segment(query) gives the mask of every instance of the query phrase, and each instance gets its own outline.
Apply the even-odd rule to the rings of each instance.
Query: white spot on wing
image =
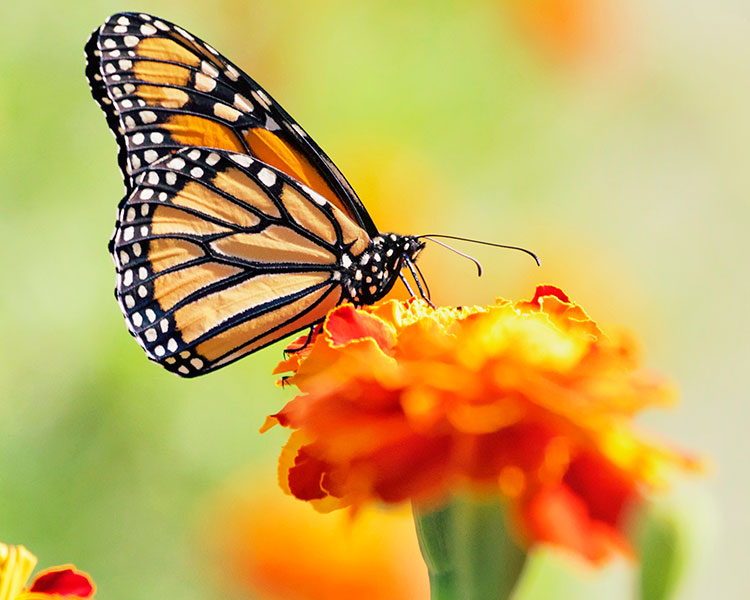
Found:
[[[176,31],[181,35],[187,39],[192,41],[194,38],[192,35],[185,30],[178,26],[175,26],[175,31]]]
[[[217,102],[213,106],[213,111],[216,116],[229,121],[234,122],[238,120],[242,113],[236,109],[225,104]]]
[[[272,171],[266,168],[262,168],[258,173],[258,177],[262,183],[268,187],[270,187],[274,185],[276,181],[276,174]]]
[[[216,80],[202,73],[198,72],[199,73],[195,73],[195,88],[200,91],[205,92],[211,92],[216,86]]]
[[[326,198],[314,190],[309,190],[309,194],[313,201],[317,204],[321,206],[325,206],[328,202]]]
[[[260,103],[263,107],[267,109],[271,106],[268,98],[261,90],[252,91],[252,95],[258,103]]]
[[[236,163],[244,167],[248,167],[252,164],[253,160],[249,157],[245,155],[239,154],[231,154],[229,158]]]
[[[202,61],[201,66],[201,70],[208,75],[213,78],[217,78],[219,75],[219,71],[210,63],[206,61]]]
[[[272,131],[278,130],[281,128],[280,127],[276,121],[269,115],[267,115],[266,118],[265,129]]]
[[[238,109],[242,111],[247,113],[252,112],[254,108],[247,98],[238,93],[239,94],[235,94],[234,101],[234,106]]]
[[[172,169],[179,170],[185,167],[185,160],[180,157],[176,157],[167,162],[167,167]]]

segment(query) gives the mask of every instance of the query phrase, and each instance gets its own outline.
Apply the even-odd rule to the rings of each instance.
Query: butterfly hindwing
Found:
[[[121,206],[112,249],[118,273],[116,294],[131,332],[152,360],[183,376],[201,375],[321,320],[343,297],[340,276],[342,256],[359,256],[371,242],[367,232],[321,195],[274,167],[240,153],[204,147],[182,149],[140,170],[134,177],[132,191]]]
[[[163,157],[188,147],[211,147],[245,154],[267,163],[322,195],[372,236],[378,232],[364,207],[344,177],[325,154],[294,120],[257,83],[210,46],[178,26],[161,19],[142,13],[120,13],[112,16],[94,32],[86,47],[87,63],[86,73],[94,96],[104,111],[119,146],[119,161],[128,194],[133,190],[135,178]]]

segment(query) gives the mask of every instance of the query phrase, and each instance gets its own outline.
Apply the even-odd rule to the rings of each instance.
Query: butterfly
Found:
[[[144,13],[115,13],[93,33],[85,47],[87,76],[93,97],[102,109],[118,145],[118,161],[125,186],[109,248],[117,271],[115,294],[130,332],[152,360],[183,377],[193,377],[213,371],[289,335],[321,322],[329,311],[340,303],[369,304],[385,297],[399,277],[408,285],[400,271],[407,266],[419,285],[413,264],[425,244],[419,237],[379,232],[354,190],[324,152],[262,87],[209,45],[177,25]]]

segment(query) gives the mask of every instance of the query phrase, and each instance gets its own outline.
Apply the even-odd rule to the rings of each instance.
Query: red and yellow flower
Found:
[[[57,566],[40,572],[31,583],[27,585],[28,580],[36,564],[37,558],[22,546],[10,546],[0,543],[0,600],[56,600],[81,598],[86,599],[93,598],[96,587],[88,575],[75,569],[72,565]]]
[[[556,287],[540,286],[531,302],[500,302],[485,308],[432,308],[421,300],[393,301],[370,307],[340,306],[330,313],[317,338],[278,366],[275,373],[293,373],[284,380],[303,392],[267,421],[265,429],[277,423],[294,429],[280,459],[280,482],[289,493],[325,511],[344,506],[357,507],[367,501],[437,503],[463,488],[499,493],[509,501],[521,539],[565,546],[596,562],[627,546],[621,530],[626,509],[638,500],[643,489],[662,486],[670,469],[698,467],[697,461],[639,435],[631,421],[636,412],[651,405],[667,405],[675,398],[670,384],[640,369],[633,342],[626,335],[613,339],[604,335],[595,322]]]

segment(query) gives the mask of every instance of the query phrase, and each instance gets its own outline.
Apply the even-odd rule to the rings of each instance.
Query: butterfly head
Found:
[[[372,239],[366,251],[351,261],[344,259],[347,264],[341,264],[346,268],[342,276],[344,280],[344,287],[350,300],[356,304],[371,304],[382,298],[390,291],[398,277],[405,260],[414,261],[426,244],[413,236],[404,236],[396,234],[380,234]]]

